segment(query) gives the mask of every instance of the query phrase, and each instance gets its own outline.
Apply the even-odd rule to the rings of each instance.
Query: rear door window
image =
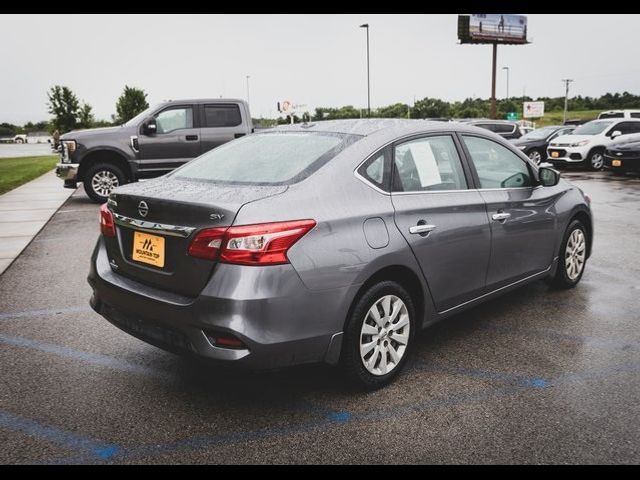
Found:
[[[422,192],[444,190],[462,190],[467,189],[467,184],[460,158],[451,136],[446,135],[421,138],[397,145],[394,151],[393,192]]]
[[[232,104],[224,105],[226,104],[216,104],[214,105],[205,105],[204,108],[205,119],[204,124],[204,128],[209,128],[232,127],[240,125],[242,121],[240,110],[238,105]]]

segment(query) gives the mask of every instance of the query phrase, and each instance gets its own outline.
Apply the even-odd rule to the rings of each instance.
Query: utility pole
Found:
[[[362,24],[359,28],[366,28],[367,62],[367,97],[368,99],[367,103],[368,107],[367,109],[369,118],[371,116],[370,101],[370,72],[369,49],[369,24]]]
[[[571,79],[562,79],[562,80],[565,84],[565,100],[564,107],[563,120],[563,124],[566,122],[567,118],[568,102],[569,84],[573,82],[575,80]]]
[[[510,68],[507,66],[503,67],[502,66],[502,70],[506,70],[506,98],[508,101],[509,97],[509,84]]]
[[[249,84],[249,80],[250,76],[248,75],[246,75],[246,80],[247,98],[247,103],[250,103],[250,95]]]
[[[497,52],[497,43],[493,43],[492,46],[493,51],[492,70],[491,100],[490,111],[490,119],[496,119],[496,74]]]

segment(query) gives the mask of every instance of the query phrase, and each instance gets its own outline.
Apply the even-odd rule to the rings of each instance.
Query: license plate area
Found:
[[[134,261],[148,264],[159,268],[163,268],[165,264],[165,238],[163,237],[142,232],[134,231],[133,236],[132,254],[131,257]]]
[[[552,151],[551,153],[551,157],[554,158],[558,158],[559,156],[559,152],[555,151]]]
[[[613,159],[615,160],[612,160],[612,166],[617,167],[621,167],[622,165],[622,161],[617,159]]]

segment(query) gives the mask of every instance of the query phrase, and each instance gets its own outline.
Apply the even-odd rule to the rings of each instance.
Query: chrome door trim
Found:
[[[117,225],[150,233],[185,238],[189,237],[196,229],[195,227],[178,226],[158,223],[140,220],[129,217],[112,212],[114,217],[114,221]]]
[[[552,266],[550,265],[549,267],[541,271],[526,277],[522,279],[489,292],[468,301],[462,303],[458,305],[437,313],[440,314],[444,314],[452,311],[479,300],[483,298],[494,294],[503,290],[511,287],[535,277],[539,276],[551,270]]]
[[[410,234],[421,234],[428,233],[432,231],[436,228],[436,225],[426,224],[422,224],[418,225],[412,226],[409,229]]]

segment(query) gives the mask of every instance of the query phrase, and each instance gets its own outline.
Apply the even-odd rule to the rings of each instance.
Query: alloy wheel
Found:
[[[388,374],[395,369],[405,355],[409,339],[410,322],[408,310],[404,302],[398,297],[394,295],[386,295],[376,301],[366,314],[362,325],[360,337],[360,355],[363,365],[369,373],[379,376]]]
[[[541,163],[542,157],[539,151],[538,150],[534,150],[530,152],[528,156],[536,165],[539,165]]]
[[[119,181],[117,176],[112,172],[108,170],[100,170],[93,175],[91,182],[91,186],[95,193],[103,197],[108,197],[112,190],[119,185]]]
[[[565,251],[565,266],[567,275],[572,282],[577,279],[581,273],[584,267],[586,255],[586,241],[584,233],[580,229],[576,229],[570,234]]]

